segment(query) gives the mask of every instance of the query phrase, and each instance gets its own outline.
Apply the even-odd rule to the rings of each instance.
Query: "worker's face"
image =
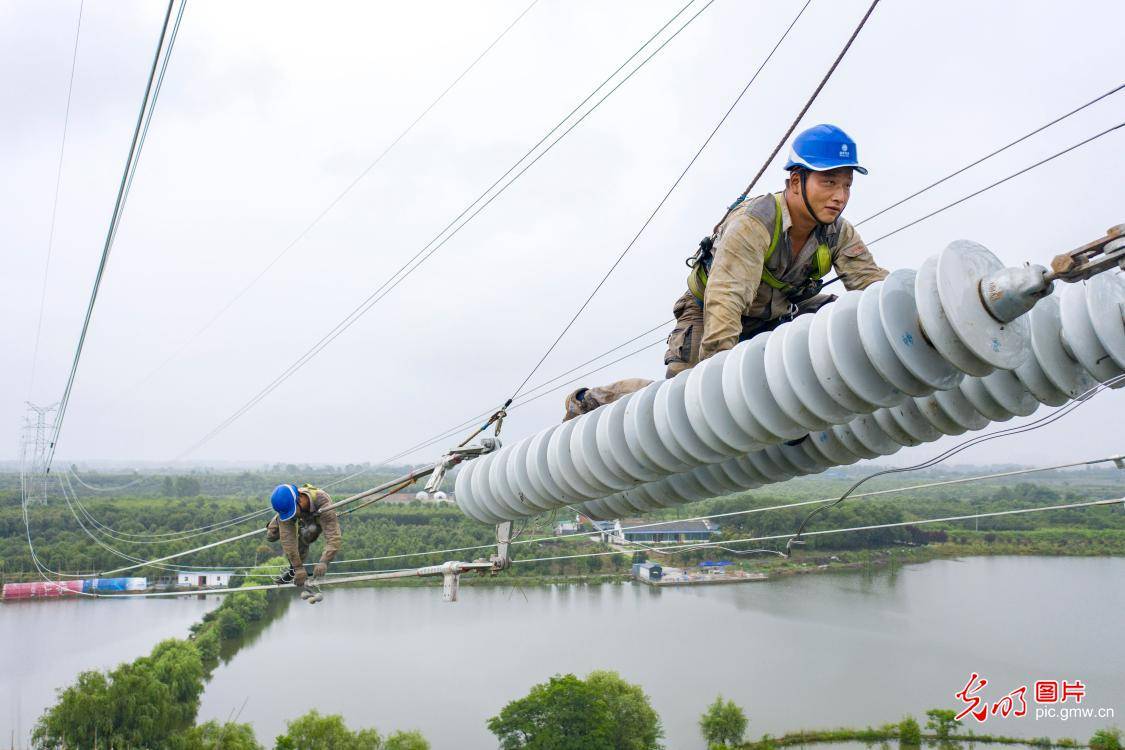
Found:
[[[309,498],[303,493],[299,493],[297,502],[299,507],[303,512],[308,512],[310,507]]]
[[[853,170],[849,166],[825,172],[809,172],[805,181],[808,200],[818,218],[827,223],[835,221],[843,211],[848,202],[853,178]],[[800,190],[799,176],[794,175],[797,181],[796,190]]]

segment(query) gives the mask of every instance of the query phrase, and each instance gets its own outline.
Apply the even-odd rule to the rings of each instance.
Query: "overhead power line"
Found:
[[[156,367],[135,383],[127,392],[132,393],[149,381],[182,353],[219,320],[247,293],[286,255],[297,245],[392,151],[484,58],[527,14],[540,0],[534,0],[495,37],[414,119],[350,182],[279,252],[245,285],[229,300],[200,328],[186,341]]]
[[[561,128],[658,37],[669,26],[696,1],[691,0],[637,50],[483,192],[427,243],[326,334],[265,387],[199,440],[179,454],[176,459],[183,458],[204,445],[232,424],[299,370],[409,276],[549,152],[668,44],[713,4],[714,0],[708,0],[705,4],[564,130],[542,150],[538,148]]]
[[[918,224],[964,202],[1034,169],[1096,140],[1125,126],[1125,122],[1121,122],[1081,141],[1053,154],[988,185],[924,215],[877,238],[866,243],[869,246]]]
[[[105,272],[109,256],[124,207],[130,178],[140,157],[141,136],[146,117],[151,119],[160,90],[154,86],[159,61],[165,48],[165,38],[169,39],[165,55],[170,55],[175,41],[175,33],[179,26],[178,21],[171,37],[168,32],[173,4],[170,0],[167,7],[158,43],[153,58],[142,101],[106,236],[75,352],[57,415],[45,467],[45,473],[49,473],[57,447],[96,301]],[[178,19],[182,14],[187,0],[182,0]]]
[[[28,401],[32,396],[36,375],[37,365],[45,307],[46,294],[55,234],[57,214],[65,151],[69,126],[69,120],[76,66],[78,46],[80,37],[84,0],[81,0],[77,20],[67,92],[63,127],[56,173],[56,181],[52,205],[47,248],[33,351],[28,391]]]
[[[633,237],[610,266],[558,335],[531,369],[513,393],[509,400],[514,400],[562,340],[636,243],[707,147],[748,91],[809,6],[812,0],[807,0],[783,32],[769,52],[683,169],[676,178]]]
[[[915,198],[1016,145],[1060,122],[1080,112],[1125,88],[1125,84],[1120,84],[1112,89],[1068,112],[1063,114],[1006,144],[952,172],[855,223],[857,227]]]

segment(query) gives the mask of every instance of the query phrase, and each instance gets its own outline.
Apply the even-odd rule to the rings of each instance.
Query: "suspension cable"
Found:
[[[80,4],[76,26],[65,108],[64,119],[52,206],[46,255],[40,299],[39,309],[28,390],[28,401],[31,398],[36,378],[37,366],[45,308],[46,294],[53,248],[65,151],[69,126],[69,121],[76,66],[78,48],[85,0],[80,0]]]
[[[114,238],[124,207],[127,186],[130,174],[140,157],[140,138],[146,116],[150,119],[154,111],[159,91],[153,89],[158,65],[169,30],[173,0],[169,0],[158,44],[152,62],[145,90],[110,221],[77,345],[57,415],[45,465],[45,474],[50,472],[70,398],[98,294],[105,271]],[[171,54],[175,39],[174,31],[167,48],[167,55]],[[186,1],[181,0],[181,14]]]
[[[685,166],[681,171],[634,235],[600,279],[558,335],[531,369],[513,393],[509,400],[515,399],[573,326],[616,269],[628,254],[724,124],[747,93],[762,71],[789,34],[810,4],[812,0],[807,0],[778,39],[772,48]]]
[[[925,215],[876,238],[866,243],[869,246],[911,227],[1002,184],[1070,152],[1075,150],[1125,126],[1125,122],[1121,122],[1032,164],[982,188],[937,209]]]
[[[1116,93],[1125,88],[1125,84],[1120,84],[1112,89],[1076,108],[1071,110],[1011,141],[997,149],[971,162],[880,210],[853,224],[857,227],[913,199],[1016,145],[1104,99]]]
[[[495,37],[490,44],[439,93],[397,136],[278,253],[245,285],[184,343],[156,367],[135,383],[125,393],[134,393],[180,355],[219,320],[248,292],[286,255],[296,246],[405,138],[409,135],[420,122],[431,112],[524,17],[540,0],[533,1]]]
[[[594,90],[505,172],[413,256],[319,340],[271,382],[195,443],[183,451],[176,459],[185,457],[210,441],[260,402],[357,321],[450,240],[572,131],[689,25],[713,4],[714,0],[709,0],[643,60],[524,166],[519,166],[526,160],[576,113],[686,10],[696,1],[690,1],[601,84]],[[493,193],[494,188],[514,173],[510,179]]]

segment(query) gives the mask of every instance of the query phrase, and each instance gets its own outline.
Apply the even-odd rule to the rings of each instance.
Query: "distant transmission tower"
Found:
[[[47,487],[46,464],[49,446],[49,435],[54,426],[52,414],[57,410],[58,403],[47,406],[41,406],[27,402],[28,410],[25,420],[21,442],[20,459],[21,491],[25,502],[39,501],[45,503],[47,498]]]

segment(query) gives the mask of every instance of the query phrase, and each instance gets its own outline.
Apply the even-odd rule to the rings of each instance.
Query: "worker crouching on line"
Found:
[[[867,170],[859,164],[855,142],[838,126],[823,124],[805,130],[794,139],[785,169],[788,173],[783,191],[735,201],[689,263],[688,290],[674,304],[675,323],[664,359],[668,379],[710,357],[801,314],[814,312],[837,297],[820,293],[827,274],[834,269],[847,290],[860,290],[886,277],[888,272],[877,264],[854,227],[841,216],[849,200],[854,173],[867,174]],[[639,389],[629,380],[600,387],[602,399],[584,399],[586,388],[568,396],[566,420]]]
[[[287,484],[276,487],[271,496],[271,505],[277,514],[266,527],[266,540],[272,542],[280,540],[283,552],[290,564],[289,569],[275,580],[279,583],[292,583],[298,587],[304,587],[308,577],[304,564],[310,545],[318,539],[323,531],[325,538],[325,548],[318,563],[314,566],[313,575],[318,578],[326,575],[328,563],[334,559],[340,548],[341,535],[338,517],[335,511],[328,507],[332,501],[327,493],[307,484],[300,488],[295,485]]]

